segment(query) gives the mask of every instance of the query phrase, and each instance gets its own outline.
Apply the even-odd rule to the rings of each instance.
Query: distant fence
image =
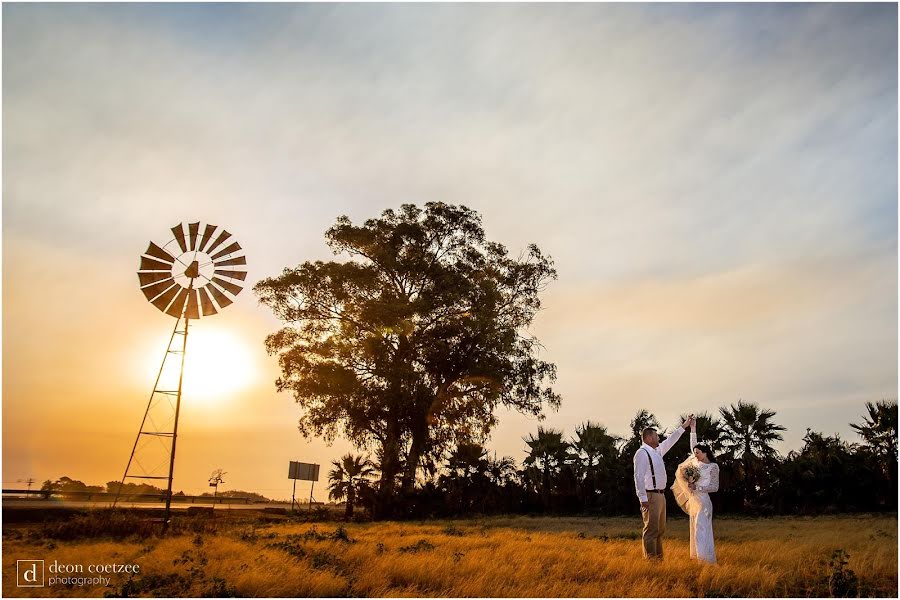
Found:
[[[44,500],[59,499],[73,500],[87,502],[113,502],[117,494],[110,492],[40,490],[2,489],[3,498],[36,498]],[[258,503],[265,504],[270,502],[247,497],[207,496],[172,495],[172,503],[193,504],[197,503],[214,504],[253,504]],[[137,502],[150,503],[154,502],[165,503],[166,493],[160,494],[122,494],[119,498],[119,502]]]

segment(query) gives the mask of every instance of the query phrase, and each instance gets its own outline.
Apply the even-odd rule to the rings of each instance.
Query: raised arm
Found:
[[[668,451],[680,438],[689,421],[685,421],[684,424],[673,431],[672,434],[659,444],[658,449],[659,453],[664,456]]]
[[[709,493],[717,492],[719,488],[719,468],[717,464],[713,463],[710,466],[710,481],[708,485],[702,486],[697,486],[697,491]]]
[[[670,436],[664,441],[659,444],[658,449],[660,455],[664,456],[679,439],[684,432],[685,428],[689,426],[693,417],[691,416],[684,421],[681,426],[674,430]]]
[[[698,441],[696,432],[693,427],[690,434],[690,439],[689,456],[692,456],[694,447],[697,445]]]

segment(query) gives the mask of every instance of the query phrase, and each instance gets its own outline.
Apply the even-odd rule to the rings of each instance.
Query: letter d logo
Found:
[[[44,560],[17,560],[17,587],[44,587]]]

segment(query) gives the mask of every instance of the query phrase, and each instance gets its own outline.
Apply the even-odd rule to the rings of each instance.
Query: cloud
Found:
[[[639,406],[673,413],[688,402],[718,404],[742,395],[775,408],[802,433],[813,406],[821,428],[847,430],[863,401],[897,393],[897,8],[884,5],[6,5],[4,10],[4,295],[5,355],[25,348],[14,366],[23,371],[41,366],[33,340],[80,339],[86,323],[54,315],[97,315],[97,296],[65,291],[102,289],[119,314],[146,308],[132,303],[133,264],[145,243],[181,220],[227,224],[247,250],[252,278],[263,278],[299,261],[331,257],[321,235],[340,213],[361,220],[404,202],[443,201],[468,205],[481,213],[488,235],[516,252],[532,240],[554,258],[561,278],[549,288],[536,329],[559,370],[564,405],[557,422],[571,425],[590,415],[621,431]],[[525,420],[508,416],[494,437],[502,452],[518,453]],[[255,306],[240,318],[260,339],[276,325],[264,308]],[[25,290],[34,276],[48,289],[30,313]],[[75,342],[53,349],[59,360],[84,364]],[[32,409],[19,387],[3,389],[20,414]]]

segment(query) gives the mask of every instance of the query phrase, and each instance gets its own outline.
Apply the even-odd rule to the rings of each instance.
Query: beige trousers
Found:
[[[662,538],[666,528],[666,501],[664,494],[648,493],[649,509],[642,512],[643,522],[642,541],[644,558],[663,559],[663,554]]]

